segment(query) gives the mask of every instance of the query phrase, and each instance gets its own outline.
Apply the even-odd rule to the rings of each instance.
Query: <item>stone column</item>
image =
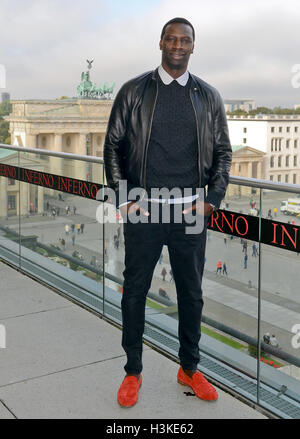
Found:
[[[62,152],[63,148],[62,146],[63,144],[63,135],[61,134],[56,134],[55,132],[54,137],[54,146],[53,150],[57,152]]]
[[[44,171],[53,174],[60,175],[64,175],[64,162],[65,160],[61,158],[52,156],[49,156],[48,164],[49,162],[49,164],[47,168],[45,167]],[[54,133],[53,145],[51,149],[52,149],[53,152],[62,152],[63,148],[63,135]],[[56,191],[52,189],[43,189],[44,193],[54,197],[57,196],[57,191]]]
[[[57,157],[50,156],[49,159],[49,172],[55,174],[59,175],[63,175],[64,165],[64,159]],[[53,151],[58,152],[62,152],[63,148],[63,135],[61,134],[54,134]]]
[[[247,177],[249,178],[253,178],[252,175],[253,170],[252,169],[252,161],[249,161],[247,164]],[[251,187],[242,187],[242,194],[247,196],[251,196]]]
[[[90,155],[95,155],[95,133],[90,133]]]
[[[257,164],[257,178],[260,179],[262,178],[262,163],[259,161]]]
[[[247,166],[248,166],[248,170],[247,175],[248,178],[252,178],[252,162],[250,161]]]
[[[90,176],[90,180],[101,184],[102,182],[102,169],[103,165],[95,163],[91,163],[88,165]],[[103,143],[103,133],[93,133],[92,136],[92,143],[91,141],[92,146],[91,155],[95,156],[99,156],[99,148],[101,148],[101,144]]]
[[[77,179],[86,180],[87,176],[88,170],[87,162],[80,161],[78,160],[74,160],[74,173],[73,177]],[[77,137],[77,141],[76,154],[81,155],[86,155],[86,135],[87,134],[79,133]]]
[[[234,166],[234,174],[235,176],[239,176],[239,162],[236,162]]]
[[[36,148],[37,146],[37,135],[33,134],[30,134],[26,133],[25,147],[32,148]]]
[[[100,144],[101,145],[97,144],[98,156],[103,157],[104,153],[104,147],[105,137],[105,133],[101,133],[98,135],[100,138]]]
[[[76,153],[82,155],[86,155],[86,134],[79,133],[77,137],[77,144]]]

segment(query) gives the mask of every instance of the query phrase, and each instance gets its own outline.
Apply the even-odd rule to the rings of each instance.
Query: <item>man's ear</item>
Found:
[[[162,40],[160,40],[159,45],[160,50],[162,50]]]

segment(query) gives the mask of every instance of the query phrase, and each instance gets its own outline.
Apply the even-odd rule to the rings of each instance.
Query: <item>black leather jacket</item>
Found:
[[[158,90],[157,79],[158,69],[145,73],[125,83],[116,96],[111,112],[107,129],[104,148],[104,159],[107,182],[109,187],[114,189],[118,195],[120,180],[127,180],[128,190],[134,187],[146,188],[146,167],[147,153]],[[206,201],[211,203],[218,207],[224,197],[228,183],[232,154],[223,102],[217,90],[192,74],[190,95],[197,121],[198,155],[199,188],[207,187]],[[119,205],[117,196],[117,206]]]

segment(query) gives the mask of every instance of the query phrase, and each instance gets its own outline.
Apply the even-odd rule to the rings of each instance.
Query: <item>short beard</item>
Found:
[[[167,65],[170,70],[181,70],[185,68],[187,68],[188,62],[189,61],[183,60],[183,62],[179,64],[173,64],[171,60],[166,57],[165,56],[163,60],[166,65]]]

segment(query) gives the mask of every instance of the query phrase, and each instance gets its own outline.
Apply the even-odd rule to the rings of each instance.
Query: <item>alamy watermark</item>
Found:
[[[122,217],[123,222],[129,222],[134,224],[141,223],[149,223],[156,224],[160,223],[169,224],[170,222],[177,223],[184,223],[186,225],[185,230],[186,234],[198,234],[202,232],[204,228],[204,198],[205,192],[203,188],[198,188],[194,191],[190,188],[186,188],[182,189],[178,188],[169,189],[165,188],[152,188],[149,196],[143,188],[137,187],[128,191],[126,179],[119,182],[118,201],[118,206],[133,201],[135,204],[135,209],[131,209],[127,215]],[[100,189],[97,194],[96,199],[103,201],[98,207],[96,213],[96,218],[99,223],[117,223],[115,206],[117,201],[116,193],[113,189],[106,187]],[[150,207],[151,214],[148,213]],[[104,202],[109,200],[109,203]],[[191,204],[195,201],[194,205]]]
[[[0,324],[0,349],[2,348],[6,348],[6,330],[4,325],[2,324]]]
[[[292,347],[296,349],[300,348],[300,324],[298,323],[299,324],[294,324],[291,330],[295,335],[292,337],[291,341]]]
[[[4,65],[0,64],[0,90],[1,88],[5,89],[6,87],[6,70]]]
[[[291,83],[293,88],[300,88],[300,64],[296,64],[292,66],[291,73],[295,74],[292,76]]]

